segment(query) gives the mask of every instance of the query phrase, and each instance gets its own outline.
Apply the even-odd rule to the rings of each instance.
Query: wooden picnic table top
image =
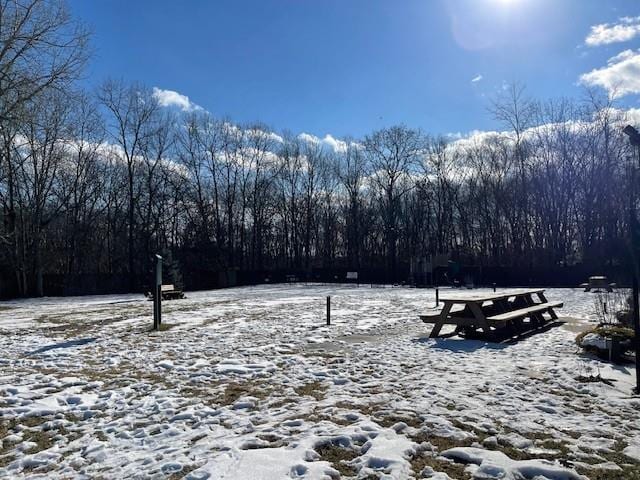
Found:
[[[458,304],[479,303],[490,301],[500,300],[512,297],[529,295],[544,292],[546,289],[521,289],[519,290],[513,290],[506,292],[495,293],[491,292],[487,293],[459,294],[451,296],[439,297],[442,302]]]

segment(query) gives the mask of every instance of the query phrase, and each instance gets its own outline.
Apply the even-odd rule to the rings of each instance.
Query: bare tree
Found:
[[[410,175],[417,163],[419,157],[424,151],[424,136],[417,130],[413,130],[403,126],[396,126],[375,132],[364,139],[364,148],[371,167],[372,174],[371,179],[380,192],[380,199],[384,220],[384,230],[388,267],[394,278],[397,273],[397,256],[396,252],[398,235],[398,220],[399,200],[414,187]]]
[[[139,169],[141,159],[157,127],[153,118],[158,114],[159,104],[148,89],[138,84],[127,84],[122,81],[109,80],[103,84],[98,94],[100,101],[109,113],[108,130],[112,140],[119,147],[118,153],[127,168],[127,190],[128,206],[127,210],[128,226],[128,245],[127,250],[130,287],[133,291],[137,281],[137,273],[134,260],[135,256],[136,217],[135,212],[137,197],[135,186],[136,173]]]
[[[362,145],[356,143],[351,139],[345,139],[346,149],[338,153],[336,173],[346,193],[345,224],[345,237],[347,261],[350,268],[360,268],[362,240],[362,227],[363,191],[365,187],[365,178],[368,173],[368,168],[364,154]]]
[[[0,122],[19,120],[24,105],[46,90],[51,88],[62,91],[78,76],[85,64],[88,57],[88,32],[83,25],[72,18],[64,1],[60,0],[0,0]]]

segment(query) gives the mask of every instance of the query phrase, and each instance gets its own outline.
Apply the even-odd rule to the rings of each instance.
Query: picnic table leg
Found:
[[[477,322],[477,324],[482,330],[485,335],[490,335],[491,333],[490,327],[480,305],[476,303],[469,303],[468,305],[474,316]]]
[[[503,313],[508,311],[508,300],[506,299],[496,301],[492,302],[495,307],[501,312],[499,313]]]
[[[535,327],[539,327],[543,325],[547,321],[544,316],[542,312],[534,312],[530,317],[532,323]],[[531,294],[526,296],[526,302],[533,307],[536,303],[533,299]],[[543,292],[537,292],[538,297],[540,298],[541,302],[546,303]]]
[[[550,308],[548,311],[550,315],[552,320],[554,320],[558,319],[558,317],[553,308]],[[546,297],[543,292],[538,292],[538,296],[543,303],[547,303],[548,301]]]
[[[452,307],[452,303],[447,302],[443,308],[440,314],[439,318],[435,324],[428,338],[437,338],[439,334],[441,329],[444,325],[446,321],[448,315]]]

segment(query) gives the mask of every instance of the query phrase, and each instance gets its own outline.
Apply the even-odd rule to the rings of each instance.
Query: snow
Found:
[[[0,479],[42,475],[46,478],[162,478],[173,475],[191,479],[374,478],[458,478],[442,468],[447,458],[459,461],[469,477],[505,479],[583,479],[595,468],[614,471],[630,467],[614,463],[624,456],[632,466],[640,461],[640,424],[636,416],[640,399],[629,395],[636,376],[631,365],[614,366],[582,352],[574,343],[576,333],[594,325],[594,296],[579,289],[547,289],[547,299],[566,304],[558,313],[569,322],[512,344],[494,344],[457,338],[431,340],[418,314],[437,311],[433,289],[306,285],[270,285],[188,293],[186,299],[163,303],[163,321],[172,327],[162,332],[150,331],[152,306],[141,294],[23,300],[0,303]],[[613,383],[581,383],[578,378],[599,374]],[[332,295],[332,326],[325,325],[326,295]],[[506,454],[519,451],[519,460]]]
[[[503,453],[498,451],[492,451],[470,447],[460,447],[443,451],[442,456],[470,464],[474,464],[478,466],[474,471],[474,477],[485,479],[517,480],[526,479],[538,479],[543,478],[551,480],[588,480],[588,478],[567,469],[543,460],[530,460],[516,461],[511,459]]]
[[[587,333],[582,339],[580,344],[584,347],[593,347],[602,350],[608,350],[609,346],[607,341],[607,339],[596,333]]]
[[[636,437],[628,446],[623,449],[623,454],[630,459],[640,462],[640,437]]]

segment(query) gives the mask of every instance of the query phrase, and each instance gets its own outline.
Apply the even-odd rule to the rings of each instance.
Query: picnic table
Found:
[[[609,282],[606,276],[590,276],[588,282],[589,283],[584,283],[579,286],[583,287],[585,292],[596,291],[600,291],[604,290],[608,292],[612,292],[614,287],[616,287],[616,283],[609,283]]]
[[[471,334],[481,330],[485,336],[491,337],[495,331],[510,332],[521,332],[526,329],[537,328],[552,320],[558,319],[554,309],[563,307],[563,302],[549,302],[544,295],[544,289],[522,289],[499,293],[487,293],[457,294],[440,298],[444,305],[442,311],[437,314],[419,316],[426,323],[434,323],[430,338],[438,338],[443,325],[452,325],[456,326],[455,333]],[[549,315],[550,319],[544,317],[545,312]]]
[[[185,298],[183,291],[177,288],[172,284],[161,284],[161,290],[162,300],[166,300],[181,299]],[[147,291],[145,294],[148,300],[153,300],[155,295],[153,291]]]

